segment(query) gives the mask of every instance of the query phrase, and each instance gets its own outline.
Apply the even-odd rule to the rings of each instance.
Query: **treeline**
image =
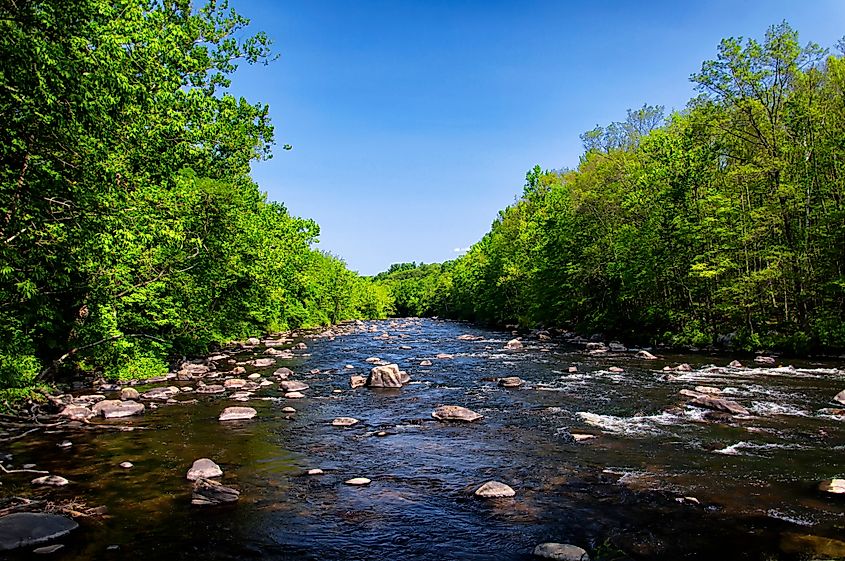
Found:
[[[419,270],[393,271],[380,281],[403,301],[423,303],[409,308],[418,313],[444,315],[481,322],[570,327],[584,333],[601,332],[630,340],[692,345],[720,344],[745,349],[772,347],[795,352],[845,348],[845,58],[812,44],[800,45],[797,33],[785,23],[770,28],[763,41],[723,39],[715,60],[707,61],[691,78],[700,93],[686,108],[665,118],[661,107],[646,107],[629,113],[626,120],[584,133],[585,151],[577,170],[555,171],[530,170],[521,199],[501,212],[487,235],[456,261]],[[419,296],[407,296],[415,282]]]
[[[172,357],[205,352],[216,343],[268,331],[331,323],[354,317],[377,317],[385,314],[385,290],[349,271],[341,260],[313,248],[320,230],[313,221],[293,217],[281,203],[269,202],[250,177],[250,163],[269,156],[274,137],[267,106],[236,98],[226,91],[238,63],[264,63],[273,58],[265,35],[243,36],[248,21],[218,1],[193,10],[188,0],[34,0],[0,3],[0,159],[0,388],[23,387],[67,369],[101,373],[110,378],[135,378],[163,373]]]

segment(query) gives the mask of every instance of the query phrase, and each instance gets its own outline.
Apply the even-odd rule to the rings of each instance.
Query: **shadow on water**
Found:
[[[163,405],[128,423],[135,431],[64,431],[16,443],[12,448],[15,465],[30,463],[71,480],[66,488],[46,490],[30,488],[27,477],[3,477],[4,495],[80,500],[109,508],[108,518],[85,521],[57,556],[66,559],[196,559],[474,559],[527,560],[535,544],[544,541],[570,542],[587,548],[595,559],[713,559],[734,560],[801,559],[811,555],[845,556],[845,544],[834,539],[842,534],[845,503],[821,496],[815,489],[817,480],[845,473],[843,419],[822,412],[845,383],[845,374],[834,364],[803,364],[791,369],[733,369],[711,366],[729,362],[725,357],[673,356],[650,363],[623,353],[594,357],[567,345],[529,341],[524,352],[502,351],[507,335],[452,322],[412,320],[374,323],[379,331],[360,330],[340,337],[308,339],[308,353],[257,372],[269,376],[277,366],[289,366],[310,388],[305,399],[285,400],[275,388],[263,390],[248,405],[259,410],[255,421],[218,423],[219,411],[235,403],[225,397],[196,396],[196,405]],[[226,508],[193,508],[185,472],[198,457],[212,457],[224,470],[223,483],[242,490],[239,504]],[[753,411],[749,419],[712,422],[684,403],[677,391],[701,385],[715,386]],[[349,390],[349,374],[366,374],[372,355],[408,369],[414,381],[400,390]],[[474,425],[441,424],[430,417],[434,407],[444,404],[464,405],[485,415]],[[482,500],[472,496],[477,486],[494,478],[516,489],[514,498]],[[526,383],[520,389],[502,389],[491,378],[519,375]],[[362,422],[346,429],[329,424],[338,416],[353,416]],[[690,362],[692,372],[665,374],[662,366]],[[368,487],[350,487],[342,482],[357,475],[373,479]],[[570,433],[590,433],[597,438],[575,444]],[[325,474],[307,477],[303,471],[318,466]],[[481,337],[476,342],[456,339],[464,332]],[[74,441],[70,450],[55,446],[65,438]],[[134,463],[132,470],[118,467],[123,460]],[[294,415],[281,411],[288,404],[298,410]],[[374,338],[386,330],[392,338]],[[607,370],[620,365],[624,373]]]

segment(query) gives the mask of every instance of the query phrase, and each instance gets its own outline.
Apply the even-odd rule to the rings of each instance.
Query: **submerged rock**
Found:
[[[130,400],[120,401],[122,400],[105,400],[97,403],[93,406],[92,411],[95,415],[100,415],[107,419],[114,418],[119,418],[137,415],[143,413],[145,409],[144,404]]]
[[[515,492],[513,488],[503,483],[496,481],[488,481],[475,490],[474,495],[484,498],[494,498],[511,497],[515,496]]]
[[[70,518],[60,515],[41,513],[21,512],[0,517],[0,551],[6,551],[38,544],[46,542],[63,537],[78,528],[78,524]]]
[[[257,414],[257,412],[254,408],[248,407],[226,407],[221,413],[219,417],[219,421],[242,420],[246,420],[254,418]]]
[[[233,488],[227,487],[218,482],[209,479],[201,478],[194,482],[191,505],[209,506],[235,502],[239,499],[240,492]]]
[[[538,544],[533,551],[533,555],[540,558],[549,559],[560,561],[589,561],[589,555],[584,549],[570,544],[550,543]]]
[[[377,366],[372,369],[367,380],[368,387],[385,388],[399,388],[410,381],[410,376],[405,372],[400,370],[397,364],[387,364],[389,365]]]
[[[436,408],[432,413],[432,417],[438,420],[444,421],[473,422],[482,418],[483,416],[467,408],[451,405],[447,405]]]
[[[219,477],[223,475],[222,469],[213,461],[207,458],[201,458],[194,461],[192,466],[188,471],[186,476],[188,480],[195,481],[202,478],[208,478]]]

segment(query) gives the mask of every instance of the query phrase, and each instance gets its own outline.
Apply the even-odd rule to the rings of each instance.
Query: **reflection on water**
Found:
[[[310,386],[305,399],[286,400],[275,386],[260,390],[248,404],[259,411],[255,421],[218,423],[221,408],[240,404],[220,395],[183,394],[179,399],[200,399],[194,405],[163,405],[128,423],[135,431],[62,431],[11,445],[15,465],[31,463],[72,480],[71,486],[47,491],[31,489],[27,477],[5,476],[0,493],[9,495],[83,499],[90,505],[108,505],[110,517],[88,522],[68,540],[62,559],[145,559],[160,553],[170,559],[528,559],[536,542],[557,541],[578,544],[602,559],[798,559],[808,555],[842,556],[845,503],[816,492],[817,481],[845,473],[843,418],[830,398],[845,387],[845,374],[838,364],[795,363],[794,367],[740,369],[721,367],[734,357],[672,356],[656,361],[636,360],[631,352],[589,356],[579,347],[527,339],[524,352],[502,351],[509,335],[442,320],[377,321],[377,333],[364,328],[343,337],[307,340],[309,349],[268,368],[245,367],[266,376],[284,365]],[[232,507],[204,509],[191,506],[186,471],[199,456],[212,458],[224,469],[223,483],[241,490],[241,501]],[[752,415],[714,422],[704,411],[687,405],[679,390],[711,385],[750,410]],[[398,363],[414,381],[400,390],[349,389],[349,375],[367,373],[372,355]],[[450,425],[431,419],[431,410],[442,404],[462,405],[485,415],[477,425]],[[485,501],[473,497],[474,488],[492,478],[515,488],[516,498]],[[520,389],[503,389],[490,379],[517,375],[526,382]],[[332,427],[332,418],[351,416],[362,422],[350,428]],[[367,487],[345,486],[343,481],[359,475],[373,480]],[[663,365],[692,364],[692,372],[663,372]],[[569,433],[595,434],[599,437],[576,444]],[[475,341],[457,340],[465,332],[482,338]],[[68,450],[55,446],[65,438],[74,442]],[[309,468],[322,468],[324,475],[303,475]],[[235,358],[242,362],[255,357],[246,351]],[[297,408],[295,415],[281,411],[286,405]],[[118,466],[125,460],[136,466],[128,470]],[[385,331],[396,338],[375,339]]]

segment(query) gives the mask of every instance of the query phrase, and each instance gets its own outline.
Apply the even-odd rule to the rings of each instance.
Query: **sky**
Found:
[[[272,159],[253,164],[253,177],[271,200],[283,202],[292,214],[316,220],[321,228],[319,247],[343,258],[352,269],[369,276],[400,262],[439,262],[455,258],[487,232],[499,210],[513,203],[522,190],[526,171],[538,164],[546,170],[577,166],[582,150],[580,133],[624,118],[627,109],[649,104],[680,110],[695,93],[688,77],[714,56],[720,39],[733,36],[761,38],[769,26],[785,20],[800,32],[802,42],[813,41],[831,49],[845,33],[845,0],[650,2],[614,1],[374,0],[230,0],[235,10],[252,20],[249,30],[268,33],[279,58],[267,66],[242,66],[235,76],[232,92],[250,101],[269,104],[278,142]]]

